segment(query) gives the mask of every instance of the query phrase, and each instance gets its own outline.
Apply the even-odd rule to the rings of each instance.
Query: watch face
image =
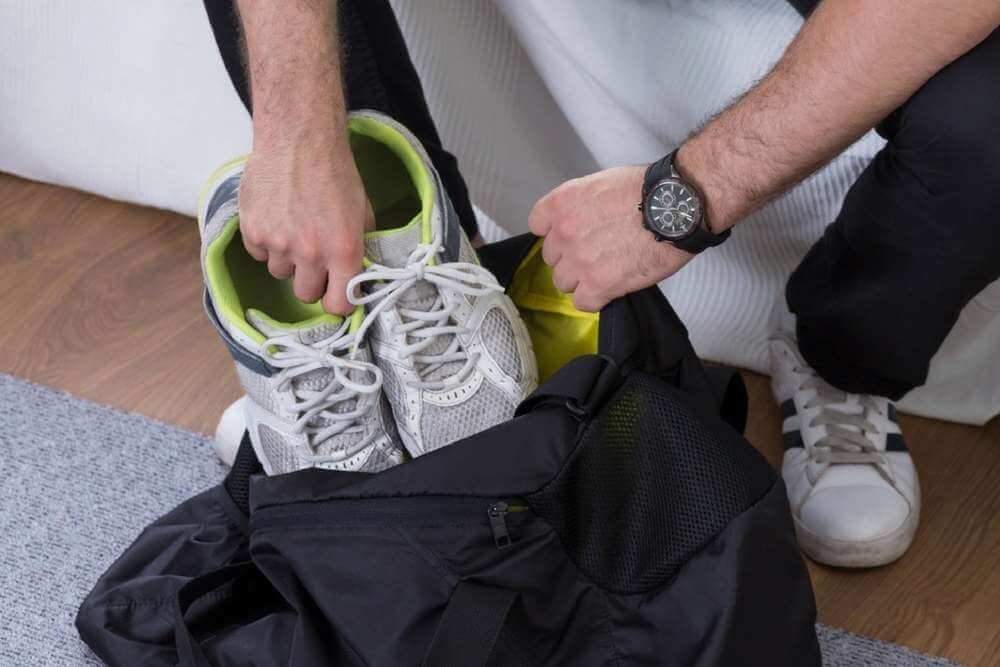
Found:
[[[658,232],[669,239],[679,239],[688,236],[701,221],[701,203],[696,193],[679,181],[668,179],[658,183],[650,193],[645,204],[645,211],[648,220]]]

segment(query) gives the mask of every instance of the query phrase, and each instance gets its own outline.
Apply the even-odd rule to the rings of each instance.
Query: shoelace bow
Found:
[[[825,432],[812,447],[807,448],[810,459],[814,466],[809,475],[813,483],[830,465],[843,464],[873,464],[881,476],[894,485],[894,481],[885,455],[867,435],[879,433],[879,429],[868,417],[869,411],[878,412],[879,407],[870,396],[863,395],[857,396],[857,403],[848,403],[849,394],[835,389],[822,380],[813,369],[806,367],[796,367],[794,372],[809,375],[800,385],[800,390],[814,389],[815,396],[803,405],[804,410],[818,410],[807,425],[811,427],[823,426]]]
[[[269,338],[262,343],[261,350],[273,366],[279,368],[277,390],[291,395],[291,411],[297,415],[295,426],[296,432],[305,433],[313,450],[332,437],[343,433],[360,431],[363,427],[359,420],[372,408],[370,402],[362,400],[362,396],[376,394],[382,387],[382,373],[375,364],[355,359],[351,352],[356,336],[346,332],[351,322],[346,318],[342,325],[330,336],[308,345],[299,341],[294,333],[283,334]],[[321,390],[312,390],[299,385],[295,380],[311,372],[324,369],[332,370],[333,375]],[[346,459],[363,448],[376,436],[372,432],[343,455]],[[349,377],[350,371],[360,371],[365,378],[371,376],[371,382],[358,382]],[[336,411],[337,406],[349,400],[357,400],[352,410]]]
[[[436,236],[431,243],[418,245],[408,258],[405,267],[397,268],[375,264],[348,282],[348,298],[355,305],[372,305],[356,334],[360,342],[380,313],[396,304],[407,291],[421,281],[425,281],[439,288],[448,288],[469,296],[483,296],[491,292],[503,290],[492,273],[477,264],[462,262],[428,265],[428,261],[442,250],[440,237]],[[403,333],[407,342],[398,352],[401,359],[411,358],[419,365],[418,372],[421,378],[408,384],[423,389],[440,390],[460,383],[466,379],[478,362],[478,354],[470,354],[460,343],[457,336],[470,333],[470,329],[456,324],[452,317],[459,304],[446,305],[440,293],[428,310],[418,310],[400,305],[401,322],[391,333]],[[428,374],[449,362],[463,362],[460,369],[442,380],[425,380]],[[425,352],[439,336],[452,335],[452,341],[443,352],[433,354]],[[360,288],[366,284],[374,285],[367,294]]]

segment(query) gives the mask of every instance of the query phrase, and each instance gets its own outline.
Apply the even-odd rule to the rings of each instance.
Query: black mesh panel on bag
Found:
[[[574,561],[588,577],[604,588],[618,593],[639,593],[670,582],[684,564],[720,532],[734,518],[755,503],[774,483],[775,473],[750,444],[720,421],[716,424],[685,406],[663,381],[645,374],[632,372],[625,384],[586,428],[576,452],[558,476],[528,499],[536,512],[554,526]]]

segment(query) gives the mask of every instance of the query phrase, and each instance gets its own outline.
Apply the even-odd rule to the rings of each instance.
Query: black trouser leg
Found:
[[[342,65],[348,109],[372,109],[383,112],[410,129],[423,145],[439,174],[466,233],[471,238],[477,234],[477,224],[467,189],[454,156],[444,149],[428,108],[418,75],[412,63],[393,11],[386,0],[330,0],[338,2],[340,31],[344,54]],[[235,14],[233,0],[204,0],[205,5],[223,61],[237,91],[247,108],[251,110],[251,97],[239,47],[240,26]],[[298,48],[293,43],[286,48]]]
[[[831,384],[849,392],[883,395],[895,399],[925,382],[930,361],[969,300],[1000,275],[1000,29],[975,48],[940,72],[877,128],[888,143],[849,190],[841,212],[791,276],[786,293],[790,309],[797,315],[799,346],[806,360]]]

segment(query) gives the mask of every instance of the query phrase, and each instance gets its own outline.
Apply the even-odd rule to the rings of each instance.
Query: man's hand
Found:
[[[310,303],[322,298],[324,310],[345,315],[354,308],[347,300],[346,283],[361,270],[364,230],[374,228],[373,214],[348,144],[346,110],[340,71],[340,42],[337,29],[336,0],[299,0],[295,2],[274,2],[270,0],[237,0],[246,40],[247,67],[250,77],[253,108],[253,147],[240,188],[240,228],[246,250],[256,259],[267,262],[270,273],[279,278],[292,278],[296,297]]]
[[[676,159],[679,172],[705,195],[705,212],[715,234],[730,228],[828,162],[903,102],[938,71],[982,41],[1000,24],[1000,3],[977,0],[884,0],[823,1],[771,72],[740,99],[707,124],[679,149]],[[530,214],[531,231],[545,237],[544,260],[555,268],[553,281],[560,290],[574,293],[574,303],[583,310],[597,310],[616,297],[656,283],[678,271],[692,256],[666,242],[658,244],[643,226],[637,206],[644,174],[642,167],[622,167],[567,182],[544,197]]]
[[[532,233],[545,237],[543,260],[554,268],[553,280],[556,287],[565,293],[573,293],[574,306],[583,311],[596,311],[615,298],[657,283],[681,269],[693,256],[667,243],[658,242],[644,226],[638,206],[641,196],[645,167],[631,166],[610,169],[564,183],[541,199],[530,213],[529,223]]]
[[[374,229],[373,213],[361,180],[349,151],[337,157],[331,143],[320,142],[314,151],[308,144],[295,142],[282,151],[256,147],[248,161],[240,190],[240,229],[246,249],[255,259],[267,263],[269,272],[277,278],[293,278],[294,294],[304,302],[314,302],[322,298],[324,309],[331,313],[347,314],[354,308],[347,300],[346,283],[361,270],[364,231]]]

